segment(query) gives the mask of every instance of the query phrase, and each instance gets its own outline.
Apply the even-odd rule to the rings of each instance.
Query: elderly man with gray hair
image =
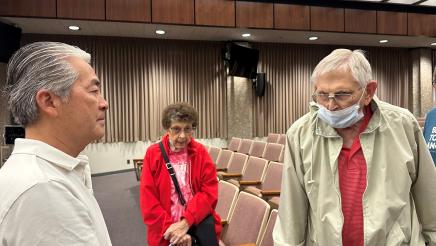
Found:
[[[22,47],[10,59],[7,70],[7,93],[11,112],[16,122],[25,127],[25,139],[16,139],[13,152],[0,171],[0,244],[11,246],[44,245],[111,245],[106,225],[100,209],[93,195],[88,158],[79,154],[89,143],[102,137],[105,131],[105,112],[108,108],[108,104],[102,96],[99,80],[90,64],[90,55],[81,49],[66,44],[53,42],[36,42]]]
[[[284,157],[284,165],[279,212],[273,234],[275,246],[294,245],[356,246],[371,245],[436,245],[436,170],[417,121],[409,111],[378,100],[374,95],[377,87],[377,82],[372,79],[371,67],[361,50],[337,49],[320,61],[314,70],[311,79],[314,87],[313,100],[308,113],[294,123],[287,132],[287,139]]]

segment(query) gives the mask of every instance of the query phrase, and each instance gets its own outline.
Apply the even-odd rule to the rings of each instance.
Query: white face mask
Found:
[[[319,108],[318,113],[318,117],[325,122],[334,128],[346,128],[351,126],[361,120],[364,116],[363,112],[360,110],[360,102],[363,97],[363,92],[361,97],[357,103],[348,107],[344,109],[335,111],[331,111],[321,105],[317,103],[317,105]],[[362,90],[365,91],[366,87]]]

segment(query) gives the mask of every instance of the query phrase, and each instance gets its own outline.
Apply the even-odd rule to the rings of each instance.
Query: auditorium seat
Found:
[[[286,141],[286,134],[280,134],[278,138],[277,143],[280,144],[285,145]]]
[[[260,185],[265,174],[267,166],[268,166],[268,161],[265,159],[252,156],[251,155],[248,159],[246,166],[244,170],[240,179],[241,180],[233,179],[227,180],[231,183],[239,187],[245,187],[249,185]]]
[[[232,157],[234,152],[231,152],[233,151],[222,149],[224,150],[221,150],[217,158],[216,165],[217,170],[226,170],[229,164],[229,162],[231,158]]]
[[[280,208],[279,207],[280,201],[280,197],[276,196],[277,197],[273,197],[268,200],[268,204],[270,204],[271,208],[276,209]]]
[[[232,138],[229,143],[227,149],[235,152],[236,151],[237,151],[241,142],[241,138],[232,137]]]
[[[260,157],[258,158],[262,157],[267,143],[266,142],[258,141],[253,141],[253,142],[249,151],[249,155],[251,156]]]
[[[283,149],[279,157],[279,158],[278,162],[283,163],[284,161],[284,154],[285,150]]]
[[[259,186],[249,186],[244,189],[244,191],[248,192],[262,198],[266,199],[270,198],[274,196],[278,196],[280,195],[282,176],[283,168],[283,164],[276,162],[270,162],[266,170],[264,178],[262,182]]]
[[[252,243],[258,245],[261,237],[261,233],[265,228],[269,213],[270,207],[267,202],[251,194],[242,191],[239,193],[234,210],[230,217],[228,224],[224,226],[224,229],[221,238],[220,245],[227,245],[231,246],[235,245],[248,244]]]
[[[284,147],[284,145],[275,143],[268,143],[266,146],[265,150],[262,157],[270,161],[279,161],[280,157],[280,155]]]
[[[217,162],[217,159],[221,151],[221,149],[217,147],[211,146],[210,146],[208,151],[209,155],[211,158],[214,164],[215,163]]]
[[[278,210],[276,209],[272,209],[266,226],[264,232],[263,232],[261,237],[260,246],[273,246],[274,244],[272,235],[274,227],[278,213]]]
[[[250,149],[253,142],[253,140],[249,139],[242,139],[238,149],[237,152],[245,154],[249,154]]]
[[[239,192],[239,188],[234,185],[228,182],[221,180],[219,181],[218,192],[218,200],[217,205],[215,211],[220,215],[222,222],[227,223],[229,220],[230,216],[233,211]]]
[[[248,158],[248,155],[247,155],[240,153],[235,152],[230,159],[229,163],[226,169],[222,169],[220,168],[217,174],[220,179],[225,179],[235,178],[239,179],[244,171]]]
[[[269,133],[266,140],[267,143],[277,143],[277,141],[279,137],[280,134],[273,133]]]

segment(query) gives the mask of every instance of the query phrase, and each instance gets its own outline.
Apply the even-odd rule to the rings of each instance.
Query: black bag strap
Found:
[[[176,192],[178,193],[178,195],[180,202],[184,207],[186,203],[186,202],[180,189],[179,184],[177,180],[177,178],[173,168],[170,162],[166,152],[163,144],[162,141],[158,143],[165,162],[166,167],[174,184]]]

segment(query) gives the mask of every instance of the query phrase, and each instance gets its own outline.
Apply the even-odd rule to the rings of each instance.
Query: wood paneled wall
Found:
[[[151,0],[106,0],[106,20],[121,21],[144,22],[151,22]]]
[[[383,34],[402,35],[407,35],[407,13],[393,12],[381,11],[377,11],[377,33]]]
[[[57,0],[57,17],[60,18],[77,19],[100,20],[105,20],[105,0]]]
[[[1,0],[0,9],[0,16],[36,17],[98,20],[157,23],[192,25],[273,29],[362,33],[419,36],[429,36],[436,37],[436,14],[425,14],[385,11],[336,8],[287,4],[251,2],[234,0]]]
[[[315,7],[310,7],[311,30],[318,31],[327,31],[340,32],[344,32],[344,9],[340,8],[319,7],[313,6]]]
[[[235,1],[211,0],[195,0],[195,25],[201,25],[218,26],[235,27]]]
[[[301,5],[281,4],[274,4],[274,20],[275,28],[278,29],[304,30],[310,30],[310,7]]]
[[[345,32],[356,33],[376,33],[377,31],[376,11],[361,10],[355,9],[345,9]]]
[[[51,18],[56,17],[56,0],[2,0],[0,6],[0,16],[16,16],[37,17],[46,17]]]
[[[408,34],[416,36],[419,35],[429,36],[436,37],[436,15],[410,13],[409,13],[408,14]]]
[[[186,24],[194,24],[194,0],[152,0],[152,22],[159,23],[165,23]]]
[[[273,12],[273,4],[269,3],[250,2],[238,1],[236,3],[236,27],[266,28],[270,29],[274,27]]]

